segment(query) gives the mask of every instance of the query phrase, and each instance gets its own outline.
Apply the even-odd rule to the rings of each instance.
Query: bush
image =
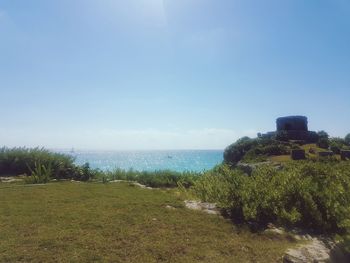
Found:
[[[317,144],[317,146],[324,149],[328,149],[329,147],[329,136],[327,132],[323,131],[320,131],[317,133],[319,137]]]
[[[52,176],[57,179],[62,178],[70,178],[70,171],[75,168],[74,162],[74,158],[70,156],[58,153],[54,153],[49,151],[42,148],[36,148],[32,149],[24,148],[15,148],[11,149],[4,147],[0,149],[0,175],[16,175],[25,174],[30,175],[35,168],[37,162],[46,167],[51,167],[52,171]]]
[[[35,167],[33,171],[29,168],[31,171],[31,176],[25,178],[25,183],[32,184],[38,184],[45,183],[49,182],[52,175],[52,171],[51,166],[46,167],[43,165],[35,163]]]
[[[342,149],[346,146],[345,141],[344,139],[340,138],[332,138],[329,140],[329,144],[331,151],[332,151],[336,154],[340,154],[341,149]]]
[[[250,149],[257,145],[257,141],[256,139],[252,139],[248,137],[243,137],[238,140],[234,143],[227,147],[224,152],[224,161],[225,163],[230,165],[234,165],[239,162]]]
[[[101,171],[98,169],[91,169],[89,163],[86,163],[80,166],[75,166],[73,170],[71,171],[71,175],[72,179],[80,181],[88,181],[95,178],[99,177],[102,175],[102,171]]]
[[[350,133],[346,135],[344,139],[346,145],[349,146],[350,146]]]
[[[98,170],[90,169],[89,164],[86,164],[82,166],[78,166],[74,164],[74,158],[71,156],[63,154],[51,152],[45,149],[41,148],[27,149],[29,148],[13,148],[11,149],[4,147],[0,149],[0,176],[17,175],[23,175],[21,174],[32,175],[38,169],[44,170],[45,169],[50,169],[50,177],[56,179],[73,179],[86,181],[95,177],[99,174]]]
[[[319,137],[319,139],[323,139],[321,138],[326,139],[328,140],[329,138],[329,134],[326,132],[322,130],[323,131],[318,131],[317,133]]]
[[[235,220],[249,221],[264,225],[271,222],[277,224],[309,228],[319,232],[345,233],[350,230],[349,220],[350,208],[350,163],[346,162],[327,161],[321,162],[301,161],[288,163],[283,169],[278,170],[270,165],[259,166],[249,177],[236,169],[223,165],[205,173],[194,185],[192,189],[196,195],[204,201],[215,202]]]
[[[329,147],[329,143],[328,139],[324,138],[320,138],[317,144],[317,146],[324,149],[328,149]]]

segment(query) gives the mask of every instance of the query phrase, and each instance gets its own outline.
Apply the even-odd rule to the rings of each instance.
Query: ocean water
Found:
[[[76,159],[75,163],[80,165],[89,162],[91,168],[98,168],[102,170],[112,170],[116,168],[140,170],[150,171],[168,169],[181,172],[182,171],[198,171],[208,170],[212,168],[223,161],[223,151],[217,150],[176,150],[172,151],[83,151],[65,152],[75,157]]]

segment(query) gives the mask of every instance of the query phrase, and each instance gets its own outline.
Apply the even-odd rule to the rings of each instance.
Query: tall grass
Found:
[[[178,172],[167,170],[162,170],[150,172],[146,171],[127,170],[117,169],[113,171],[108,171],[104,172],[97,169],[91,169],[88,163],[80,166],[74,164],[74,158],[68,155],[52,152],[43,148],[36,148],[32,149],[26,148],[8,148],[4,147],[0,149],[0,176],[19,175],[25,174],[33,177],[26,181],[41,182],[44,180],[41,175],[46,174],[50,171],[50,178],[59,179],[73,179],[83,181],[87,181],[91,179],[99,177],[105,182],[112,180],[120,180],[135,181],[148,186],[155,187],[176,187],[180,184],[187,188],[191,186],[201,173],[189,172]]]
[[[109,180],[120,180],[135,181],[148,186],[153,187],[177,187],[180,183],[184,187],[188,188],[188,187],[192,186],[202,173],[192,172],[186,171],[188,172],[179,172],[168,170],[160,170],[149,172],[151,171],[139,171],[131,169],[130,170],[116,169],[113,171],[104,172]]]
[[[74,168],[74,158],[68,155],[58,153],[54,153],[42,148],[35,148],[31,149],[27,148],[8,148],[4,147],[0,149],[0,175],[14,175],[25,174],[30,175],[35,168],[37,162],[46,167],[51,167],[54,177],[65,178],[69,178],[69,171]]]
[[[23,147],[17,148],[10,148],[4,147],[0,149],[0,176],[31,175],[38,169],[50,169],[51,177],[57,179],[73,179],[86,181],[98,175],[99,171],[91,169],[88,164],[78,166],[74,164],[74,158],[71,156],[59,153],[52,152],[43,148],[32,148],[32,149]]]

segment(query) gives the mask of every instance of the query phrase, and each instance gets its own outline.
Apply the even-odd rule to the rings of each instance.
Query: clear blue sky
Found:
[[[221,149],[243,135],[255,136],[257,132],[275,130],[275,117],[299,114],[308,116],[310,130],[326,130],[333,136],[345,136],[350,130],[350,1],[346,0],[171,0],[53,0],[0,0],[0,86],[1,96],[0,119],[0,145],[15,146],[45,146],[51,148],[112,149]]]

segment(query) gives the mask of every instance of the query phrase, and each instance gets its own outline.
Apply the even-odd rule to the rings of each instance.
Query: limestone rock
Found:
[[[216,204],[204,202],[197,201],[191,200],[185,200],[185,206],[189,209],[202,211],[209,214],[214,214],[219,215],[220,213],[217,208],[216,205]]]
[[[313,262],[322,263],[344,263],[349,262],[349,258],[333,241],[329,240],[325,240],[318,238],[311,238],[308,243],[292,249],[288,249],[285,254],[283,258],[283,262],[288,263],[315,263]]]

